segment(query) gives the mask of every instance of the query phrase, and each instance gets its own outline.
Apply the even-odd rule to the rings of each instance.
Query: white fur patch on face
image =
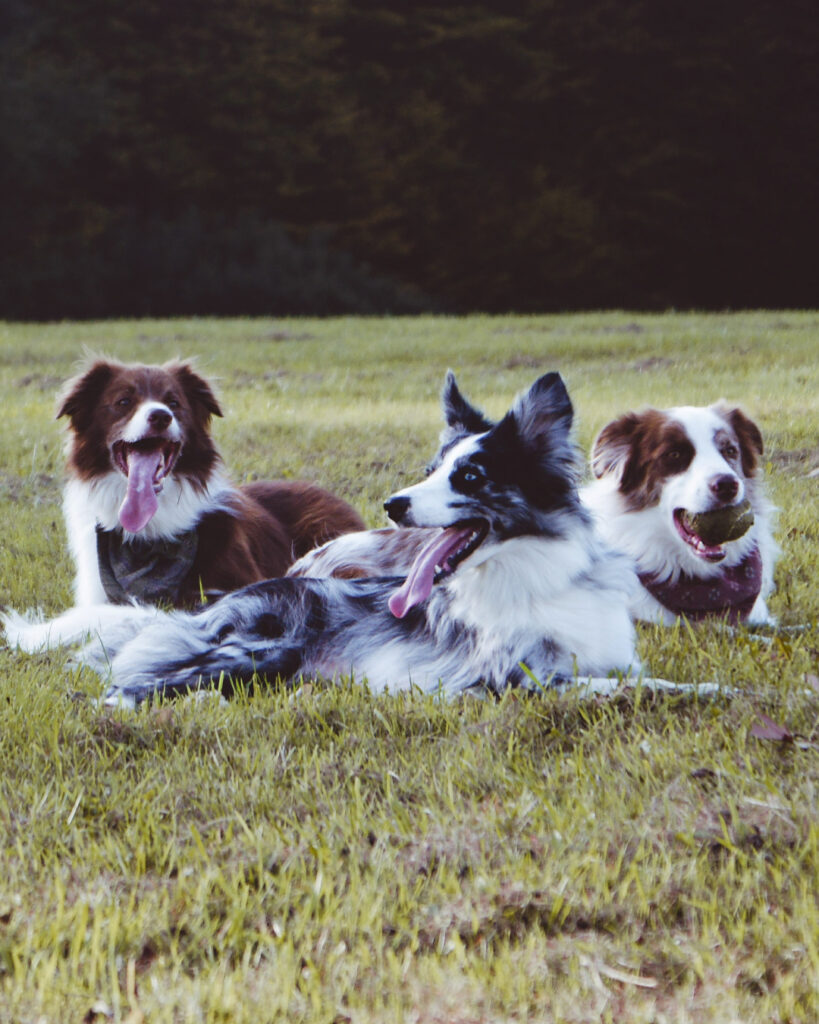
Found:
[[[739,444],[726,420],[710,407],[686,407],[673,408],[667,412],[668,418],[677,422],[683,427],[694,449],[694,457],[685,471],[670,477],[664,482],[660,504],[672,513],[674,509],[681,508],[695,514],[707,511],[717,504],[711,485],[716,478],[729,476],[735,478],[737,490],[733,503],[742,502],[745,497],[745,484],[739,460],[729,461],[720,449],[719,441],[729,435],[739,451]]]
[[[725,568],[736,566],[757,546],[763,558],[762,598],[771,592],[773,567],[778,549],[771,534],[773,509],[764,494],[763,481],[757,476],[744,476],[741,441],[730,418],[717,405],[710,407],[681,406],[662,412],[653,409],[650,415],[681,432],[693,452],[690,463],[679,473],[665,474],[652,465],[645,475],[657,482],[654,500],[637,504],[621,488],[622,474],[631,454],[640,455],[630,447],[629,431],[624,429],[622,438],[612,429],[619,421],[605,428],[607,446],[599,450],[600,461],[608,460],[607,469],[581,491],[581,499],[594,516],[597,532],[616,548],[631,556],[640,572],[662,582],[678,578],[682,573],[701,579],[718,577]],[[724,503],[710,486],[721,477],[735,482],[736,492],[728,500],[733,504],[749,501],[755,520],[745,534],[723,545],[724,556],[720,561],[704,557],[682,536],[674,517],[675,510],[681,509],[694,516]],[[665,611],[645,589],[633,610],[637,617],[645,620],[674,621],[674,614]],[[622,421],[631,420],[632,427],[638,414],[631,414]],[[765,621],[764,600],[762,613],[754,621]]]
[[[467,502],[463,494],[452,488],[451,477],[453,470],[460,462],[480,449],[480,442],[485,435],[472,435],[456,443],[445,455],[440,465],[423,481],[397,492],[393,497],[409,499],[410,504],[404,522],[408,525],[425,527],[453,525],[460,520],[459,509],[466,507]]]
[[[154,400],[150,400],[142,403],[135,411],[128,422],[119,439],[130,444],[135,443],[156,433],[156,429],[151,426],[150,419],[152,413],[159,412],[167,414],[171,418],[168,427],[160,431],[161,435],[171,441],[178,442],[182,440],[182,430],[171,409],[163,403]]]

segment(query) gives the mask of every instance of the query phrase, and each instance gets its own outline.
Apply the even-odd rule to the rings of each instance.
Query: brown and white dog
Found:
[[[593,516],[599,533],[610,545],[630,555],[638,573],[639,584],[630,606],[634,618],[670,624],[682,613],[692,620],[712,615],[753,624],[774,624],[765,601],[773,586],[773,569],[778,550],[772,535],[773,508],[765,496],[758,467],[764,444],[758,427],[740,410],[720,403],[707,407],[684,407],[628,413],[604,427],[594,444],[591,461],[596,480],[580,490],[583,503]],[[404,574],[429,537],[426,531],[384,529],[348,534],[326,544],[297,561],[289,571],[290,575],[356,577]],[[688,527],[694,515],[740,504],[749,500],[755,521],[745,535],[722,545],[707,544]]]
[[[772,535],[773,508],[764,495],[759,465],[764,443],[758,427],[739,409],[720,402],[707,407],[689,406],[627,413],[605,426],[594,442],[591,459],[595,481],[582,490],[582,500],[593,513],[600,534],[613,546],[631,556],[637,567],[641,588],[632,607],[635,618],[669,624],[682,614],[693,620],[713,614],[752,624],[774,624],[765,602],[773,587],[773,569],[778,549]],[[705,542],[692,525],[699,515],[740,505],[744,500],[750,504],[754,522],[742,537],[719,544]]]
[[[181,607],[198,604],[206,593],[231,591],[255,581],[284,575],[293,560],[325,540],[365,525],[349,504],[311,483],[292,481],[259,482],[237,487],[229,481],[210,433],[211,418],[223,412],[208,382],[186,361],[160,365],[128,365],[99,358],[69,382],[60,398],[57,417],[68,417],[67,480],[64,495],[64,511],[69,545],[76,567],[74,590],[76,608],[107,603],[163,603]],[[19,641],[29,648],[57,641],[71,627],[67,617],[48,623],[32,623],[32,636]]]

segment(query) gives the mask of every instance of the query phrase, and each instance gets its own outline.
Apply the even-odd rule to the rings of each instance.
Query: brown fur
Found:
[[[627,500],[629,508],[635,510],[655,504],[659,499],[663,481],[668,477],[685,470],[691,461],[693,450],[682,427],[672,421],[661,411],[650,409],[640,413],[628,413],[604,427],[594,444],[592,455],[592,464],[595,475],[600,477],[619,468],[621,472],[619,490]]]
[[[291,563],[303,553],[342,533],[365,528],[362,519],[348,503],[312,483],[300,481],[256,482],[234,489],[231,511],[207,511],[199,522],[198,553],[180,604],[197,604],[203,591],[229,591],[266,578],[284,576]],[[159,366],[124,365],[99,358],[67,385],[59,401],[57,416],[69,417],[71,436],[68,458],[68,472],[87,482],[116,470],[111,455],[111,446],[139,404],[148,399],[170,404],[185,439],[172,475],[186,477],[195,488],[203,490],[221,460],[210,434],[211,416],[222,416],[222,410],[208,382],[188,363],[172,362]]]
[[[274,517],[288,536],[287,566],[312,549],[341,534],[363,529],[364,524],[361,518],[349,504],[312,483],[303,481],[264,481],[247,484],[242,489],[243,495],[259,504],[269,517]]]
[[[632,511],[651,506],[659,500],[664,480],[685,471],[693,458],[694,451],[683,427],[657,408],[640,412],[627,413],[605,426],[595,440],[592,451],[592,466],[595,476],[599,478],[611,472],[620,471],[619,490]],[[740,450],[742,470],[746,478],[754,477],[763,448],[762,436],[756,425],[738,408],[731,408],[722,400],[713,407],[725,419],[728,435],[732,431]]]
[[[760,459],[764,452],[764,445],[762,435],[756,424],[739,408],[730,408],[722,399],[715,406],[717,412],[729,423],[735,434],[740,447],[742,467],[744,475],[749,478],[754,476],[757,470]]]
[[[160,366],[125,365],[98,359],[88,369],[68,383],[59,403],[57,417],[69,417],[72,439],[69,455],[69,469],[81,479],[90,480],[111,470],[110,446],[117,434],[118,426],[123,426],[132,415],[137,404],[148,399],[178,402],[173,411],[185,435],[185,445],[174,471],[176,476],[186,476],[194,485],[203,486],[220,459],[210,436],[210,422],[213,415],[222,416],[221,408],[207,382],[187,363],[170,362]]]

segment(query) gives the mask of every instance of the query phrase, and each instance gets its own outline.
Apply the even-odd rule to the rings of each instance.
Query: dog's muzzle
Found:
[[[394,496],[384,501],[384,508],[391,520],[400,525],[404,520],[411,504],[410,499],[404,496]]]

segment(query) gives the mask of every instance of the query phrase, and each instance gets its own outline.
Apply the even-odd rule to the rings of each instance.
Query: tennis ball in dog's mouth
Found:
[[[706,545],[714,546],[739,539],[749,530],[754,521],[754,514],[749,501],[746,500],[735,505],[693,515],[686,514],[687,525]]]

